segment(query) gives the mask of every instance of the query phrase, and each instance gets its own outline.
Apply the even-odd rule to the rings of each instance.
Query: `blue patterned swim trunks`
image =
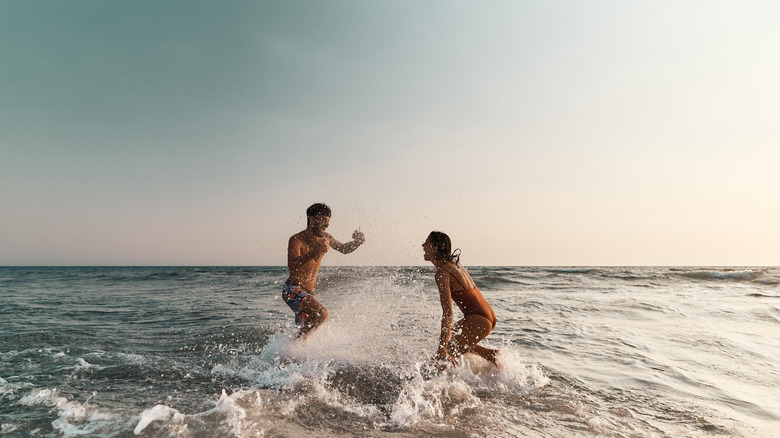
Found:
[[[295,323],[300,326],[308,316],[308,315],[302,313],[300,307],[301,302],[305,297],[310,296],[310,292],[297,285],[292,285],[288,278],[283,288],[282,297],[286,304],[291,308],[295,315]]]

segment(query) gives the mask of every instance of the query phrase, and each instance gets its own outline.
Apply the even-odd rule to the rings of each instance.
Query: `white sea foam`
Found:
[[[455,374],[475,388],[485,388],[493,392],[509,394],[525,394],[549,384],[549,380],[536,365],[527,363],[523,358],[521,353],[514,346],[508,345],[502,348],[498,360],[502,368],[497,368],[482,358],[472,354],[465,354],[459,363],[463,365],[454,370]]]
[[[517,349],[510,345],[504,346],[499,360],[503,367],[498,369],[480,357],[468,355],[462,359],[460,367],[429,380],[423,379],[420,369],[421,363],[410,362],[388,366],[383,365],[381,357],[367,362],[365,353],[355,356],[353,346],[341,344],[338,326],[329,328],[325,326],[306,341],[295,340],[286,333],[279,333],[271,338],[260,354],[247,362],[222,363],[215,366],[211,372],[240,378],[258,387],[276,390],[263,392],[256,390],[239,391],[230,395],[223,394],[214,410],[199,415],[225,415],[223,422],[231,431],[244,430],[247,426],[259,430],[271,420],[257,417],[258,406],[263,406],[265,411],[273,411],[282,419],[304,404],[321,403],[344,415],[360,418],[372,427],[386,426],[408,428],[422,421],[455,415],[463,410],[481,406],[479,394],[499,394],[522,395],[546,385],[549,381],[536,366],[526,363]],[[299,398],[298,394],[305,394],[305,398]]]
[[[4,397],[6,394],[13,393],[13,388],[9,385],[7,381],[0,377],[0,398]]]
[[[82,403],[74,400],[70,400],[65,396],[61,395],[56,387],[52,389],[46,388],[29,393],[20,399],[19,404],[26,406],[48,406],[57,414],[58,418],[52,422],[52,426],[65,437],[78,436],[90,436],[101,430],[114,425],[117,419],[116,415],[104,412],[88,403]]]
[[[288,334],[280,333],[270,339],[268,344],[263,348],[258,356],[250,358],[248,362],[238,363],[219,363],[212,369],[212,373],[221,374],[237,377],[249,382],[258,387],[279,389],[284,388],[291,388],[305,380],[322,374],[323,366],[327,365],[327,361],[309,360],[303,359],[290,352],[294,345],[292,339]]]
[[[241,394],[237,394],[231,397],[223,390],[214,412],[223,412],[225,416],[222,424],[226,425],[231,434],[235,436],[242,436],[242,431],[245,425],[246,427],[247,413],[247,408],[241,406],[238,401]],[[260,401],[258,396],[258,401]]]
[[[478,398],[474,396],[470,387],[461,381],[449,379],[447,375],[442,375],[426,381],[420,375],[411,380],[402,390],[397,402],[393,405],[389,423],[397,427],[411,427],[421,419],[428,418],[440,418],[457,413],[459,409],[465,405],[474,406],[480,403]]]
[[[19,429],[20,428],[20,424],[8,423],[4,423],[0,424],[0,434],[5,435],[5,434],[9,434]]]
[[[171,436],[233,436],[238,437],[265,436],[266,430],[285,421],[295,410],[298,404],[292,400],[283,401],[277,398],[277,404],[267,403],[263,400],[262,389],[244,389],[228,394],[223,390],[218,400],[214,403],[214,407],[203,412],[187,414],[164,405],[157,405],[142,412],[137,418],[138,422],[133,432],[138,435],[154,423],[159,433]]]
[[[184,415],[175,409],[164,405],[157,405],[152,408],[146,410],[141,413],[139,421],[133,432],[137,436],[150,424],[156,421],[161,421],[167,424],[184,424]]]
[[[464,355],[460,360],[458,367],[429,380],[417,376],[405,385],[397,401],[393,406],[390,423],[398,427],[409,427],[424,419],[445,417],[455,415],[464,409],[476,407],[481,405],[479,394],[488,394],[494,396],[500,394],[510,394],[514,396],[520,396],[549,384],[549,379],[534,365],[525,363],[514,348],[508,346],[503,348],[499,360],[502,368],[497,368],[482,358],[471,354]]]

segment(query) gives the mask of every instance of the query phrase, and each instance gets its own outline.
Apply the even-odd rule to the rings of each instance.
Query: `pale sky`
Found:
[[[305,209],[314,202],[327,202],[333,209],[330,232],[344,242],[358,226],[366,235],[367,243],[352,255],[327,254],[324,265],[423,265],[421,243],[433,229],[449,233],[467,265],[780,265],[780,1],[547,1],[114,1],[6,0],[0,3],[0,265],[285,265],[288,236],[305,228]]]

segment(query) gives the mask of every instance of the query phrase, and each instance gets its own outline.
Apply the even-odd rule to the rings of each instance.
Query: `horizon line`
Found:
[[[498,268],[503,267],[526,268],[558,268],[562,267],[571,268],[780,268],[780,265],[736,265],[732,264],[704,265],[687,264],[661,265],[650,264],[644,265],[523,265],[478,265],[463,265],[474,268]],[[0,265],[0,268],[283,268],[287,269],[287,265]],[[422,265],[339,265],[321,266],[321,269],[336,268],[365,268],[388,267],[432,267],[428,264]]]

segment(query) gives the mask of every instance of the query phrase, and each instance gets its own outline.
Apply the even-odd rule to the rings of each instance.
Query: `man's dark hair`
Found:
[[[308,208],[306,212],[307,218],[315,216],[322,217],[331,217],[331,210],[329,206],[323,203],[315,203]]]

